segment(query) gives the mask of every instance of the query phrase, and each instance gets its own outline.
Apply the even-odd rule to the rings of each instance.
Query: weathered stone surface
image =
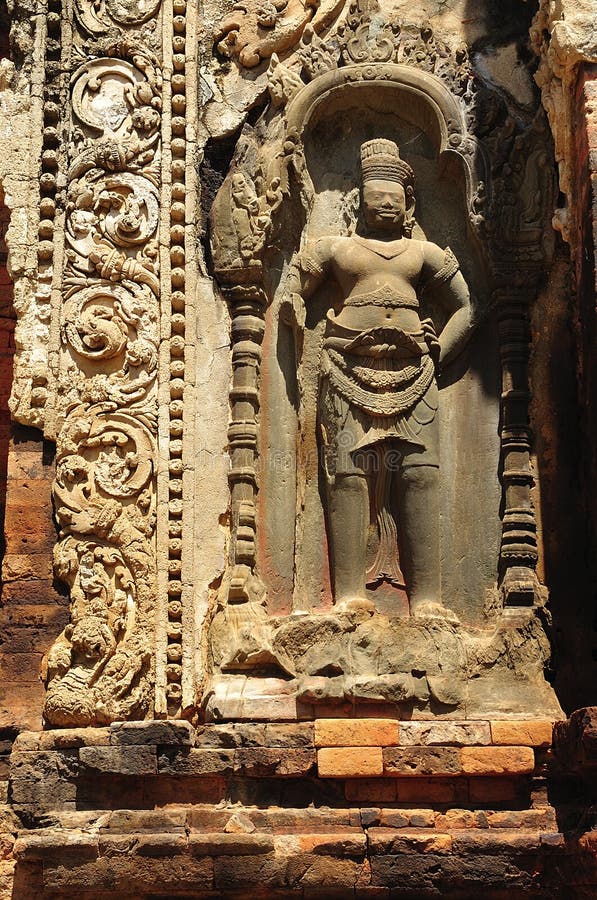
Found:
[[[400,723],[400,745],[485,745],[491,743],[491,731],[489,722],[462,722],[440,721],[418,722],[410,721]]]
[[[63,750],[61,751],[29,751],[25,752],[15,751],[11,757],[10,789],[12,801],[18,809],[30,808],[32,812],[40,814],[46,810],[63,807],[67,804],[74,804],[77,795],[76,778],[79,771],[79,762],[77,750]]]
[[[56,830],[51,832],[45,831],[37,831],[19,837],[15,843],[13,852],[17,859],[42,859],[51,861],[62,855],[93,858],[97,858],[99,851],[98,835],[74,831],[62,831]]]
[[[316,719],[314,739],[317,747],[326,747],[342,746],[351,747],[366,746],[379,747],[395,745],[399,743],[399,725],[397,721],[378,719]]]
[[[11,2],[13,63],[0,59],[0,199],[12,211],[7,236],[17,324],[12,414],[44,437],[14,432],[6,467],[6,420],[0,416],[0,516],[6,531],[0,647],[0,777],[18,728],[57,727],[55,731],[17,736],[0,819],[0,894],[24,900],[235,896],[321,898],[418,896],[557,897],[562,889],[588,896],[597,884],[594,836],[580,836],[597,758],[597,729],[591,709],[556,727],[555,762],[547,752],[549,719],[562,713],[544,674],[550,663],[549,615],[562,645],[556,683],[567,708],[591,688],[569,596],[590,609],[591,586],[573,558],[558,507],[577,508],[575,483],[591,498],[593,318],[595,77],[581,62],[597,59],[589,0],[539,3],[532,34],[567,207],[555,216],[573,257],[550,262],[554,161],[528,58],[529,4],[398,3],[247,3],[229,13],[208,1],[199,20],[191,3],[65,1],[63,11]],[[11,329],[0,209],[0,412],[4,412]],[[358,457],[341,458],[359,437],[368,455],[366,479]],[[380,394],[397,408],[377,418],[365,407]],[[5,4],[0,4],[0,56],[8,52]],[[380,180],[393,213],[370,194]],[[549,573],[551,610],[539,578]],[[410,384],[425,369],[430,385]],[[553,305],[566,311],[556,329]],[[475,322],[469,347],[456,357]]]
[[[369,747],[367,748],[325,748],[317,750],[317,761],[318,773],[320,777],[341,777],[348,778],[377,776],[383,773],[382,747]]]
[[[420,746],[412,747],[387,748],[383,751],[384,773],[395,776],[413,775],[422,776],[448,776],[461,773],[462,769],[459,749],[445,747],[437,748]]]
[[[185,721],[149,721],[147,722],[115,722],[109,727],[110,743],[117,745],[187,745],[191,746],[194,742],[194,730],[190,723]]]
[[[172,748],[172,750],[160,750],[157,760],[157,769],[161,774],[194,776],[229,775],[233,773],[235,753],[233,750],[189,749],[180,750]]]
[[[251,777],[303,777],[314,773],[317,759],[315,749],[299,749],[268,748],[236,749],[234,756],[234,772]]]
[[[159,832],[184,833],[187,817],[186,809],[150,810],[124,810],[112,811],[100,824],[100,832],[108,831],[125,834],[129,832],[134,832],[138,834]]]
[[[82,774],[123,775],[150,775],[157,774],[158,769],[155,747],[142,745],[125,745],[127,746],[91,747],[82,747],[79,751],[79,760]]]
[[[499,745],[514,745],[546,748],[552,745],[553,723],[549,720],[529,721],[491,721],[491,731],[492,743]]]
[[[449,853],[452,848],[452,836],[445,833],[432,833],[410,829],[402,829],[398,832],[390,829],[380,828],[374,828],[369,831],[370,851],[372,856],[388,854],[401,854],[412,851],[429,853]]]
[[[553,733],[553,749],[556,758],[566,771],[590,771],[597,763],[597,708],[589,707],[575,711],[568,720],[555,723]]]
[[[529,747],[463,747],[461,751],[462,755],[462,771],[468,775],[524,775],[532,773],[535,767],[535,760],[533,750]]]
[[[253,834],[207,833],[201,834],[193,832],[189,835],[189,850],[196,856],[248,856],[270,854],[274,848],[274,840],[272,836],[261,834]]]

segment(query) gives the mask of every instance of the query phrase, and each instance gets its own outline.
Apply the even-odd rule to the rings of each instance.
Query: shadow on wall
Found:
[[[581,407],[577,382],[578,350],[574,333],[574,290],[568,248],[557,234],[555,255],[531,313],[532,342],[530,376],[532,388],[531,417],[538,484],[535,500],[542,549],[540,553],[539,577],[549,587],[552,618],[553,666],[551,674],[561,705],[567,712],[597,702],[597,576],[594,564],[597,527],[594,510],[595,478],[583,481],[582,472],[590,469],[591,438],[583,441]],[[515,60],[534,74],[535,57],[526,37],[539,3],[505,0],[499,4],[487,3],[485,37],[476,37],[483,12],[477,0],[468,0],[462,18],[463,36],[472,46],[472,56],[488,73],[508,72],[505,62]],[[531,78],[530,85],[539,103],[538,91]],[[504,69],[500,68],[500,56],[504,61]]]

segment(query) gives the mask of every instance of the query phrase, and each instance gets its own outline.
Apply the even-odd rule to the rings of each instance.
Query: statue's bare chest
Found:
[[[336,249],[333,262],[340,281],[347,279],[357,281],[379,277],[391,283],[395,281],[406,282],[411,285],[415,284],[419,277],[423,263],[423,254],[417,242],[406,239],[386,243],[354,236],[343,241]]]

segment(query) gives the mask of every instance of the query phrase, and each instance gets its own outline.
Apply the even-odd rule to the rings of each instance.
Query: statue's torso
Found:
[[[405,238],[396,241],[384,242],[355,236],[338,238],[333,247],[332,264],[334,275],[342,290],[343,305],[336,315],[336,321],[346,327],[363,331],[384,326],[395,327],[410,333],[419,332],[421,327],[416,289],[424,262],[423,246],[421,242]]]

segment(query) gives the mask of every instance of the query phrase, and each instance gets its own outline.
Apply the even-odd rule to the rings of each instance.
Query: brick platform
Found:
[[[570,726],[556,725],[559,744],[552,762],[549,721],[398,722],[390,719],[326,719],[302,723],[231,723],[193,727],[187,722],[145,722],[90,729],[22,733],[15,741],[11,759],[9,796],[13,807],[4,807],[6,859],[13,848],[16,865],[15,895],[19,900],[80,898],[219,897],[474,897],[482,889],[484,898],[556,897],[563,883],[578,885],[570,896],[588,896],[597,883],[596,840],[580,823],[574,790],[586,800],[586,786],[564,774],[562,754],[572,728],[576,747],[594,718],[584,712]],[[566,802],[553,803],[559,789]]]

